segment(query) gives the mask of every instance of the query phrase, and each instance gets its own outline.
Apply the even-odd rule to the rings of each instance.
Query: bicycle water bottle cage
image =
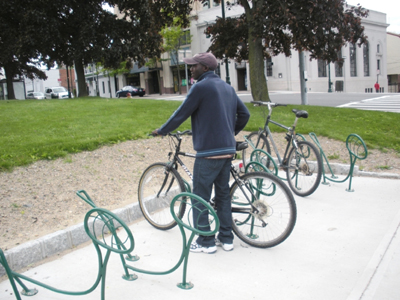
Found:
[[[296,117],[299,118],[308,118],[308,112],[303,110],[292,109],[292,112],[295,113]]]

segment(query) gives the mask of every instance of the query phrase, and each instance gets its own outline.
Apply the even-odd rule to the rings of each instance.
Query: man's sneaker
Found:
[[[192,244],[190,246],[190,251],[195,253],[199,253],[203,252],[208,254],[212,254],[216,252],[217,251],[217,247],[216,246],[204,247],[200,245],[196,242],[192,242]]]
[[[233,244],[222,243],[217,237],[215,240],[215,242],[216,246],[220,246],[225,251],[232,251],[234,248]]]

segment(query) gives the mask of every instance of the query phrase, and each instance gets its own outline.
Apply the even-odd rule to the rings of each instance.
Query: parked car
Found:
[[[61,86],[57,87],[53,87],[47,88],[45,90],[45,95],[46,99],[65,99],[69,98],[67,89]],[[73,94],[71,92],[71,98],[73,98]]]
[[[132,97],[137,95],[141,97],[143,97],[145,93],[145,89],[141,88],[142,87],[130,86],[126,86],[121,89],[122,90],[117,91],[116,96],[118,98],[123,97],[127,97],[127,94],[130,93]]]
[[[29,92],[26,97],[26,99],[46,99],[45,95],[43,94],[45,93],[39,92]]]

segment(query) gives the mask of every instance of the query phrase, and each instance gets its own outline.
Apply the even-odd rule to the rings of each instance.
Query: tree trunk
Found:
[[[264,68],[264,60],[262,40],[259,38],[254,38],[252,32],[252,28],[249,26],[248,32],[249,36],[248,40],[249,46],[249,60],[250,76],[251,88],[252,96],[254,101],[270,101]],[[249,24],[252,19],[252,10],[249,6],[245,5],[244,7]],[[253,7],[256,6],[257,1],[253,1]]]
[[[75,62],[75,69],[77,77],[78,89],[78,97],[83,97],[88,96],[87,90],[87,86],[85,81],[84,68],[82,60],[78,59]]]
[[[182,94],[181,87],[181,82],[180,71],[180,67],[179,64],[177,69],[178,71],[178,88],[180,96]]]
[[[159,94],[162,95],[162,85],[160,73],[160,71],[158,68],[157,73],[158,80],[159,90]]]
[[[270,101],[266,79],[264,69],[264,59],[263,55],[261,39],[254,40],[250,35],[249,42],[249,60],[250,74],[251,88],[252,96],[255,101]]]
[[[7,96],[9,100],[11,100],[15,99],[15,96],[13,84],[14,72],[12,71],[14,66],[7,64],[4,65],[4,70],[6,78],[7,90]],[[5,93],[4,94],[5,96]]]

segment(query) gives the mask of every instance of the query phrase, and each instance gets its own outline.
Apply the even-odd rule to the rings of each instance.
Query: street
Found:
[[[380,94],[372,93],[307,93],[308,105],[355,108],[369,110],[383,111],[400,113],[400,94],[392,94],[384,93]],[[270,92],[270,97],[272,102],[286,104],[301,104],[301,96],[299,92]],[[245,94],[239,94],[240,98],[245,102],[250,102],[252,99],[250,92]]]
[[[400,113],[400,93],[327,93],[306,93],[308,105],[335,107],[345,107],[352,108]],[[272,102],[284,104],[299,105],[301,104],[301,96],[300,92],[280,91],[272,91],[270,94],[270,98]],[[187,94],[177,95],[145,95],[151,99],[183,101]],[[248,102],[253,101],[251,93],[247,91],[239,91],[238,94],[239,98],[244,102]]]

